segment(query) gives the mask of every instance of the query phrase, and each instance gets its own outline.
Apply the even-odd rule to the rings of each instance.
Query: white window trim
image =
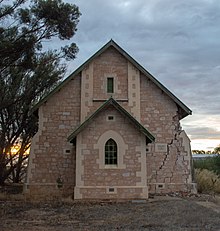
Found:
[[[99,169],[125,169],[126,167],[126,166],[123,161],[124,157],[126,153],[126,150],[128,150],[128,145],[126,144],[125,143],[121,135],[115,131],[111,130],[109,130],[102,134],[99,138],[97,144],[95,144],[93,148],[98,149],[99,157],[97,160],[97,164],[99,165]],[[117,143],[118,150],[117,154],[117,158],[118,162],[117,165],[105,165],[105,146],[106,142],[111,138]]]

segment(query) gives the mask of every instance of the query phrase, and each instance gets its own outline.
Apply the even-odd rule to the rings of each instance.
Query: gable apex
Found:
[[[174,101],[178,107],[180,114],[180,119],[192,114],[192,111],[161,83],[151,74],[142,66],[135,60],[122,48],[112,39],[108,42],[93,55],[72,73],[62,82],[54,89],[34,106],[32,110],[34,112],[45,102],[53,95],[58,91],[72,79],[77,75],[93,60],[100,55],[110,47],[114,47],[121,55],[133,65],[142,73],[146,76],[158,87]]]

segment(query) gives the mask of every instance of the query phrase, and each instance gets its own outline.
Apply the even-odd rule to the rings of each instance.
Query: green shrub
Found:
[[[197,169],[206,169],[214,172],[219,175],[220,175],[220,155],[213,157],[202,158],[200,159],[194,159],[194,167]]]
[[[195,176],[197,184],[197,189],[199,193],[208,193],[212,192],[216,193],[220,193],[220,177],[216,174],[213,172],[206,169],[196,169],[195,172]]]

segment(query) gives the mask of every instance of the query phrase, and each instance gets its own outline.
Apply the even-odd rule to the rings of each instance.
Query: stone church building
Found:
[[[70,196],[75,200],[87,199],[91,200],[102,199],[146,199],[150,193],[165,193],[177,191],[190,192],[195,189],[195,185],[192,181],[191,154],[190,141],[180,125],[180,120],[191,114],[192,111],[118,45],[112,39],[98,51],[34,107],[34,113],[38,114],[39,122],[38,131],[32,140],[27,177],[24,190],[27,199],[51,199],[63,196]]]

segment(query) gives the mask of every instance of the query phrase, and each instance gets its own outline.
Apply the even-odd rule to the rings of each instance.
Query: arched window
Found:
[[[117,165],[117,146],[116,142],[112,139],[110,139],[106,142],[105,147],[105,165]]]

